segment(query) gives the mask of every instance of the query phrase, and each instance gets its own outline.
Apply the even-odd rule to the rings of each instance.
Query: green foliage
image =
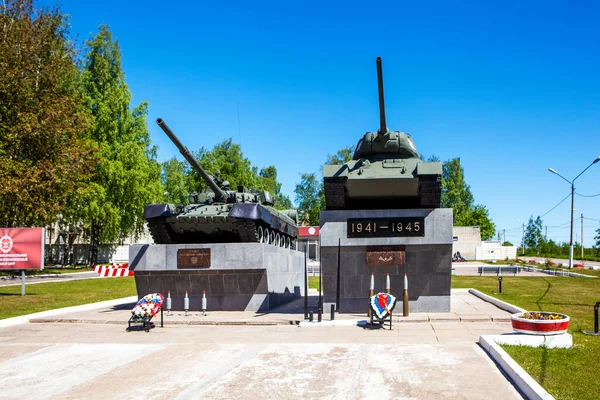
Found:
[[[281,188],[282,184],[278,182],[277,177],[277,171],[275,166],[270,166],[260,170],[259,175],[262,179],[262,183],[263,189],[268,191],[274,194],[275,198],[275,208],[280,209],[289,209],[293,208],[293,205],[291,199],[281,193]]]
[[[322,180],[317,179],[316,173],[306,173],[301,175],[301,179],[300,183],[296,185],[295,189],[296,197],[296,202],[298,206],[300,220],[308,225],[319,225],[320,220],[319,217],[320,212],[324,207],[324,197]]]
[[[464,176],[464,171],[460,163],[460,158],[455,158],[443,163],[441,204],[443,208],[453,208],[453,214],[455,222],[458,216],[466,212],[472,207],[474,199],[469,186],[465,181]]]
[[[502,246],[515,246],[511,243],[512,242],[506,241],[502,243]]]
[[[0,226],[9,227],[46,226],[54,222],[65,209],[68,199],[80,190],[86,179],[91,168],[93,145],[80,134],[89,126],[89,111],[86,106],[79,79],[79,71],[75,62],[77,55],[72,42],[68,39],[67,18],[58,8],[34,8],[32,0],[8,0],[0,3],[0,179]]]
[[[251,161],[243,156],[240,145],[235,143],[229,138],[215,145],[212,150],[208,150],[203,147],[194,152],[194,156],[202,167],[209,175],[216,176],[228,182],[230,190],[235,190],[239,185],[251,189],[268,190],[275,198],[275,209],[287,209],[292,208],[292,201],[280,192],[282,184],[277,181],[277,170],[275,166],[263,167],[259,172],[258,167],[252,165]],[[165,200],[174,203],[189,203],[188,193],[210,189],[198,173],[185,161],[178,161],[175,157],[163,163],[162,181],[166,191]]]
[[[174,158],[173,158],[162,163],[162,172],[161,177],[165,191],[164,194],[164,200],[169,203],[184,204],[188,203],[188,198],[187,179],[185,173],[185,163]]]
[[[481,240],[489,240],[494,236],[496,229],[495,225],[489,217],[487,208],[482,205],[476,205],[458,215],[457,219],[454,221],[454,225],[459,226],[480,226]]]
[[[596,236],[594,237],[595,243],[595,248],[598,256],[599,255],[600,257],[600,228],[599,228],[594,232],[596,232]]]
[[[125,80],[121,65],[121,53],[117,41],[113,39],[107,25],[101,25],[98,34],[86,43],[87,52],[83,64],[83,83],[93,117],[93,123],[87,134],[99,147],[95,168],[87,191],[83,193],[73,218],[83,222],[85,232],[90,239],[91,249],[90,263],[95,263],[98,244],[119,242],[132,233],[135,237],[142,232],[144,221],[142,217],[144,206],[161,200],[163,191],[160,179],[161,168],[156,159],[155,148],[151,146],[146,121],[148,106],[146,101],[132,109],[130,108],[131,94]]]
[[[539,215],[534,221],[533,216],[531,216],[525,229],[525,238],[524,236],[525,246],[530,250],[535,250],[538,255],[540,251],[545,245],[545,239],[542,234],[543,224],[544,223]]]
[[[352,160],[353,155],[355,151],[355,145],[353,145],[348,147],[344,147],[332,155],[328,153],[327,157],[326,164],[333,165],[340,165]]]
[[[489,213],[487,209],[484,205],[473,205],[474,199],[469,186],[465,181],[464,176],[464,171],[460,163],[460,158],[455,158],[443,163],[442,184],[442,196],[441,198],[442,208],[453,208],[454,226],[479,226],[482,240],[486,240],[490,239],[494,236],[496,227],[489,217]]]
[[[245,186],[251,188],[257,188],[262,185],[258,175],[258,168],[252,165],[249,159],[244,157],[239,144],[233,143],[232,139],[230,138],[220,143],[216,144],[213,149],[209,151],[203,147],[194,153],[194,156],[198,161],[202,167],[208,174],[216,175],[218,171],[220,178],[229,182],[232,188],[239,186]],[[207,189],[208,187],[196,171],[191,170],[191,191]]]

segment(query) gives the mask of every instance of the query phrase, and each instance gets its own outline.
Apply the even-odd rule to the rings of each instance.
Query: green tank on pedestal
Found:
[[[242,242],[261,242],[295,250],[298,233],[297,224],[298,219],[296,210],[278,210],[274,209],[275,199],[269,192],[264,190],[248,189],[240,185],[236,190],[229,190],[229,183],[220,178],[209,175],[199,164],[192,154],[179,140],[161,118],[156,122],[178,148],[184,157],[210,188],[201,193],[192,195],[192,204],[153,204],[145,206],[144,215],[151,234],[156,244],[215,243]]]
[[[420,158],[415,145],[410,135],[399,131],[390,132],[386,124],[381,57],[377,57],[376,61],[378,80],[380,119],[380,129],[376,132],[367,132],[358,143],[352,160],[342,165],[325,165],[323,169],[326,210],[381,209],[439,208],[441,199],[441,186],[442,164],[438,162],[425,162]]]

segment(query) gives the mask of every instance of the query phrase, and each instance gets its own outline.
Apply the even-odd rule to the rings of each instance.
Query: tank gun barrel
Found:
[[[166,134],[176,146],[187,161],[200,175],[207,185],[212,189],[215,194],[215,200],[220,201],[226,201],[227,195],[216,183],[212,177],[204,170],[193,156],[191,152],[185,147],[162,119],[158,118],[156,122],[158,125]]]
[[[378,134],[382,135],[387,133],[387,129],[385,113],[384,96],[383,82],[382,65],[382,61],[381,57],[377,57],[376,60],[377,71],[378,85],[379,107],[380,111],[380,127],[378,131]]]

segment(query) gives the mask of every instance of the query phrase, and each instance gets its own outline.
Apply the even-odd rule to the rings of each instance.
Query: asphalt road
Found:
[[[63,282],[72,280],[89,279],[94,279],[99,277],[97,273],[92,271],[81,272],[62,274],[44,274],[40,276],[32,276],[26,277],[25,285],[51,282]],[[5,286],[21,286],[21,276],[16,277],[0,277],[0,287]]]
[[[600,262],[594,261],[584,261],[578,260],[575,254],[573,262],[575,264],[582,264],[585,266],[591,266],[600,267]],[[544,263],[546,260],[546,258],[541,257],[519,256],[518,257],[525,260],[534,260],[540,263]],[[552,258],[551,261],[557,264],[561,263],[566,266],[568,266],[569,260],[567,259],[562,259]]]

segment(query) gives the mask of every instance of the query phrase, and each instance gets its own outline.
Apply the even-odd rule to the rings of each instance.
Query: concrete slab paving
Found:
[[[357,326],[321,326],[317,328],[300,327],[290,322],[303,320],[303,304],[289,305],[272,313],[209,313],[208,318],[195,311],[185,318],[179,311],[167,319],[164,328],[156,327],[149,332],[139,331],[125,332],[131,304],[108,307],[97,310],[53,316],[59,323],[28,323],[0,329],[0,399],[26,398],[79,399],[147,398],[170,399],[272,399],[357,399],[368,398],[431,399],[508,399],[523,398],[477,344],[480,334],[503,334],[511,331],[510,322],[494,322],[493,317],[499,309],[482,305],[484,301],[464,291],[452,292],[452,320],[440,321],[432,314],[413,314],[403,320],[401,315],[395,316],[393,329],[364,329]],[[259,322],[264,325],[198,325],[176,324],[186,322]],[[336,315],[336,320],[367,319],[365,314]],[[479,315],[482,321],[471,322],[461,321],[460,315]],[[90,323],[64,322],[70,320]]]
[[[506,399],[521,397],[472,339],[466,337],[451,344],[441,344],[432,336],[423,335],[430,324],[416,323],[402,325],[403,329],[367,331],[357,327],[325,327],[321,329],[307,329],[291,326],[174,326],[154,329],[150,332],[125,332],[123,326],[91,324],[32,324],[0,330],[0,335],[12,334],[12,343],[0,342],[0,354],[11,347],[13,355],[0,363],[2,392],[0,398],[25,398],[35,394],[36,398],[77,399],[147,398],[266,399],[274,398],[307,399],[387,398]],[[406,335],[413,328],[419,329],[419,343],[405,343]]]

